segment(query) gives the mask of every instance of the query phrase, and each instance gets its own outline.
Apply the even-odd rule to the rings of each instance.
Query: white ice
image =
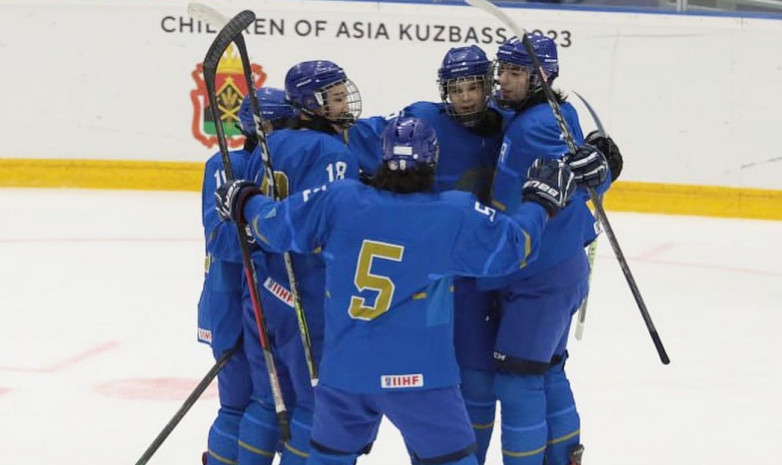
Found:
[[[196,306],[202,282],[203,258],[199,193],[0,189],[0,454],[4,462],[16,464],[73,463],[96,465],[134,463],[214,362],[208,348],[196,342]],[[782,464],[778,447],[782,431],[782,308],[782,222],[608,213],[672,363],[661,365],[637,307],[606,239],[600,241],[583,341],[571,340],[568,366],[581,414],[586,464]],[[211,386],[148,463],[153,464],[199,464],[209,426],[217,408],[216,391]],[[400,436],[386,423],[373,452],[359,464],[407,464]],[[487,463],[500,464],[498,427]]]

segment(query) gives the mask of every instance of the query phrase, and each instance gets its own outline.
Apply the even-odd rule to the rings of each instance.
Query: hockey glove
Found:
[[[527,172],[527,179],[522,186],[522,200],[538,203],[546,209],[550,217],[555,216],[558,211],[568,203],[575,189],[574,176],[569,167],[561,160],[537,158]]]
[[[223,185],[216,190],[215,194],[216,209],[218,214],[223,221],[233,221],[241,225],[245,224],[243,213],[243,208],[248,199],[255,195],[262,195],[262,191],[260,187],[251,181],[243,180],[233,180]]]
[[[598,148],[606,157],[611,173],[611,182],[615,181],[619,176],[623,167],[623,159],[618,147],[610,137],[604,137],[600,135],[598,131],[593,131],[587,135],[585,142],[588,144]]]
[[[585,145],[577,148],[576,152],[567,154],[568,164],[575,177],[575,182],[578,187],[591,188],[596,188],[603,184],[607,176],[608,168],[608,163],[603,153],[598,149],[589,145]]]

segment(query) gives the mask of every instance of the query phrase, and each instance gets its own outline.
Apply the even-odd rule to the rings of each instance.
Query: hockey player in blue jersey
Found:
[[[218,376],[218,390],[221,406],[208,434],[208,449],[204,457],[204,463],[211,465],[222,463],[259,463],[254,461],[242,460],[239,445],[240,437],[255,437],[258,433],[251,422],[243,421],[245,411],[249,403],[252,389],[250,369],[244,347],[241,303],[243,276],[242,259],[234,226],[220,222],[215,210],[214,193],[226,180],[222,159],[219,151],[206,162],[202,190],[202,219],[206,242],[205,280],[198,306],[198,340],[211,345],[215,360],[236,345],[240,344]],[[267,133],[282,125],[294,117],[294,110],[285,100],[284,90],[269,88],[261,88],[256,91],[256,95],[262,106],[262,114]],[[244,148],[229,153],[234,175],[241,178],[247,176],[247,166],[250,155],[258,143],[248,96],[242,103],[238,112],[240,129],[245,139]],[[278,434],[275,430],[269,434],[272,442],[276,443]],[[266,387],[269,398],[272,393]]]
[[[298,110],[298,116],[289,127],[274,132],[267,140],[278,192],[281,198],[340,179],[358,179],[358,164],[346,146],[341,133],[360,116],[361,106],[360,94],[343,69],[333,62],[318,60],[299,63],[288,71],[285,78],[286,99]],[[259,270],[262,302],[278,368],[290,377],[292,392],[285,392],[286,402],[292,407],[291,438],[284,446],[281,464],[286,465],[303,464],[309,453],[309,442],[314,398],[286,268],[282,254],[255,253],[253,258]],[[325,266],[321,257],[313,250],[292,254],[293,267],[309,331],[313,358],[316,364],[320,357],[323,337],[323,296],[325,285]],[[256,150],[251,159],[247,175],[270,194],[260,151]],[[260,345],[257,341],[257,329],[252,329],[256,337],[250,339],[255,342],[251,366],[264,367]],[[273,405],[265,402],[265,415],[258,421],[267,425],[276,425]],[[252,309],[248,293],[245,300],[245,314],[252,319]],[[265,371],[253,369],[258,377],[265,377]]]
[[[482,201],[488,201],[494,167],[502,141],[503,113],[489,105],[492,87],[491,62],[480,47],[474,45],[467,47],[456,47],[448,50],[437,73],[440,102],[416,102],[404,108],[399,114],[423,119],[433,127],[437,134],[441,145],[441,159],[437,166],[435,188],[439,191],[454,189],[471,192]]]
[[[513,216],[504,216],[477,201],[473,194],[455,191],[432,193],[438,153],[437,137],[431,127],[418,118],[401,118],[390,123],[384,132],[382,163],[370,186],[349,179],[307,190],[278,203],[262,195],[253,182],[236,181],[218,191],[220,216],[249,224],[260,246],[266,250],[306,252],[319,248],[326,263],[325,336],[320,383],[316,388],[315,416],[309,465],[350,465],[373,441],[383,414],[400,430],[417,462],[424,464],[476,464],[474,435],[458,388],[459,376],[453,345],[453,296],[451,288],[453,275],[491,276],[512,272],[524,266],[534,256],[545,222],[565,205],[573,190],[573,175],[562,161],[544,160],[531,166],[526,184],[516,194],[525,200]]]
[[[453,47],[447,51],[437,72],[440,102],[416,102],[404,108],[400,115],[421,118],[434,127],[441,145],[441,156],[437,168],[435,180],[436,189],[440,191],[455,189],[471,192],[484,202],[488,201],[493,172],[502,141],[504,120],[511,112],[502,111],[490,104],[492,85],[491,62],[479,46]],[[483,461],[494,422],[496,400],[491,384],[494,374],[491,353],[472,349],[477,345],[482,347],[493,344],[497,329],[496,308],[496,291],[477,291],[474,278],[458,278],[455,283],[455,338],[457,358],[461,369],[463,394],[478,440],[479,461]],[[348,133],[348,145],[358,157],[362,171],[372,174],[381,154],[379,136],[387,122],[386,118],[374,117],[359,121]]]
[[[502,451],[504,465],[564,465],[580,462],[580,422],[571,388],[564,370],[568,334],[572,315],[587,294],[589,266],[584,247],[596,238],[595,220],[586,204],[588,196],[584,188],[579,188],[570,203],[548,224],[542,239],[538,258],[534,263],[510,276],[480,282],[490,288],[501,288],[501,314],[494,354],[497,370],[494,387],[502,409]],[[500,46],[497,55],[495,77],[497,85],[496,98],[499,104],[517,112],[506,130],[493,184],[492,206],[511,214],[521,206],[515,193],[528,180],[526,173],[537,157],[559,160],[568,149],[545,95],[542,82],[533,69],[532,61],[521,41],[514,37]],[[604,154],[590,145],[580,145],[579,150],[567,156],[579,187],[591,187],[602,193],[609,187],[608,167]],[[549,84],[559,75],[559,65],[555,43],[546,36],[530,35],[530,39]],[[555,91],[565,121],[578,145],[584,141],[576,109]]]
[[[494,167],[502,139],[503,119],[504,113],[489,105],[491,93],[491,62],[481,48],[476,46],[450,48],[446,54],[438,71],[438,90],[441,98],[439,102],[416,102],[403,108],[399,115],[424,119],[434,128],[440,140],[442,156],[436,171],[436,190],[456,189],[471,192],[484,201],[488,199]],[[346,138],[349,146],[359,159],[362,170],[371,175],[379,164],[381,155],[380,136],[388,121],[397,115],[386,117],[378,116],[362,119],[349,128]]]
[[[441,145],[441,154],[436,173],[436,190],[456,189],[471,192],[483,202],[488,202],[492,177],[502,142],[504,119],[511,113],[501,111],[490,103],[492,85],[491,62],[479,46],[453,47],[445,54],[437,73],[440,102],[417,102],[405,108],[401,114],[422,118],[434,127]],[[458,278],[455,283],[455,345],[462,378],[461,388],[478,442],[478,460],[482,462],[493,428],[496,402],[493,390],[485,381],[493,379],[493,361],[489,352],[473,350],[474,345],[485,346],[494,342],[497,327],[496,308],[496,291],[477,291],[474,278]]]

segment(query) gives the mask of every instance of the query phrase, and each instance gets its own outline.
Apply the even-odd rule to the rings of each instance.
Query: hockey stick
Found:
[[[244,39],[241,34],[243,30],[256,20],[253,11],[245,10],[235,16],[218,33],[206,54],[203,63],[203,72],[211,111],[217,133],[219,146],[227,181],[233,180],[234,176],[227,146],[215,89],[215,83],[218,64],[224,52],[232,42],[244,44]],[[255,267],[251,258],[249,242],[244,229],[247,226],[236,223],[245,274],[248,284],[261,346],[270,382],[277,418],[280,428],[281,442],[287,442],[290,438],[290,429],[285,405],[277,370],[268,338],[268,331],[260,299],[259,287]],[[251,84],[248,88],[250,95],[255,95]]]
[[[577,92],[573,91],[574,94],[580,99],[587,109],[596,125],[598,133],[601,137],[607,138],[608,136],[607,132],[604,127],[599,117],[594,109],[584,97]]]
[[[174,429],[207,388],[213,380],[228,362],[232,355],[238,350],[242,343],[242,338],[239,338],[236,344],[222,355],[220,357],[183,403],[179,409],[137,461],[134,465],[145,465]]]
[[[305,311],[300,299],[300,293],[290,252],[284,252],[283,257],[287,275],[291,288],[291,292],[302,344],[310,378],[311,386],[317,386],[319,379],[318,368],[312,353],[312,347],[310,333]],[[261,123],[261,116],[260,105],[254,92],[248,92],[255,122],[255,126],[261,154],[265,169],[265,173],[273,198],[277,201],[281,200],[275,177],[271,158],[266,136]],[[190,16],[216,27],[224,27],[228,20],[217,11],[207,6],[196,3],[192,3],[187,6]],[[243,64],[244,74],[248,89],[253,89],[251,67],[244,39],[240,34],[235,40]]]
[[[575,334],[575,338],[579,341],[583,339],[583,334],[587,309],[590,290],[584,298],[579,308],[576,321]],[[597,237],[589,245],[587,248],[587,256],[590,268],[588,278],[588,285],[591,289],[591,283],[597,247]]]
[[[576,321],[575,338],[582,341],[589,296],[588,292],[578,310],[578,315]],[[587,109],[596,125],[599,135],[604,138],[608,136],[601,121],[596,112],[586,99],[577,92],[572,92],[580,99]],[[587,249],[587,253],[590,269],[588,279],[588,284],[591,289],[591,284],[597,247],[597,237],[589,245]]]
[[[511,18],[495,5],[487,0],[464,0],[470,5],[485,11],[498,19],[510,29],[522,42],[533,64],[534,70],[541,79],[544,92],[558,125],[570,151],[575,152],[577,148],[571,132],[567,126],[556,98],[546,78],[531,42],[524,30],[517,26]],[[669,364],[670,360],[652,320],[612,228],[608,220],[601,200],[593,188],[587,188],[591,200],[594,206],[598,219],[605,229],[606,234],[634,297],[659,356],[663,364]]]

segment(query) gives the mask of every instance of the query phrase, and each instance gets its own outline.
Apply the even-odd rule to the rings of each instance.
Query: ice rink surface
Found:
[[[203,242],[200,221],[200,196],[196,193],[0,189],[0,448],[5,462],[16,464],[73,463],[92,465],[133,464],[213,364],[210,349],[196,342],[196,306],[203,278]],[[782,463],[778,447],[782,433],[782,252],[782,222],[608,213],[672,363],[663,367],[608,242],[603,237],[599,246],[583,342],[571,340],[569,370],[581,415],[586,465],[735,464]],[[199,464],[209,426],[218,407],[214,385],[187,415],[149,463],[163,465]],[[386,423],[372,453],[359,464],[408,464],[400,436]],[[501,464],[497,427],[487,463]]]

